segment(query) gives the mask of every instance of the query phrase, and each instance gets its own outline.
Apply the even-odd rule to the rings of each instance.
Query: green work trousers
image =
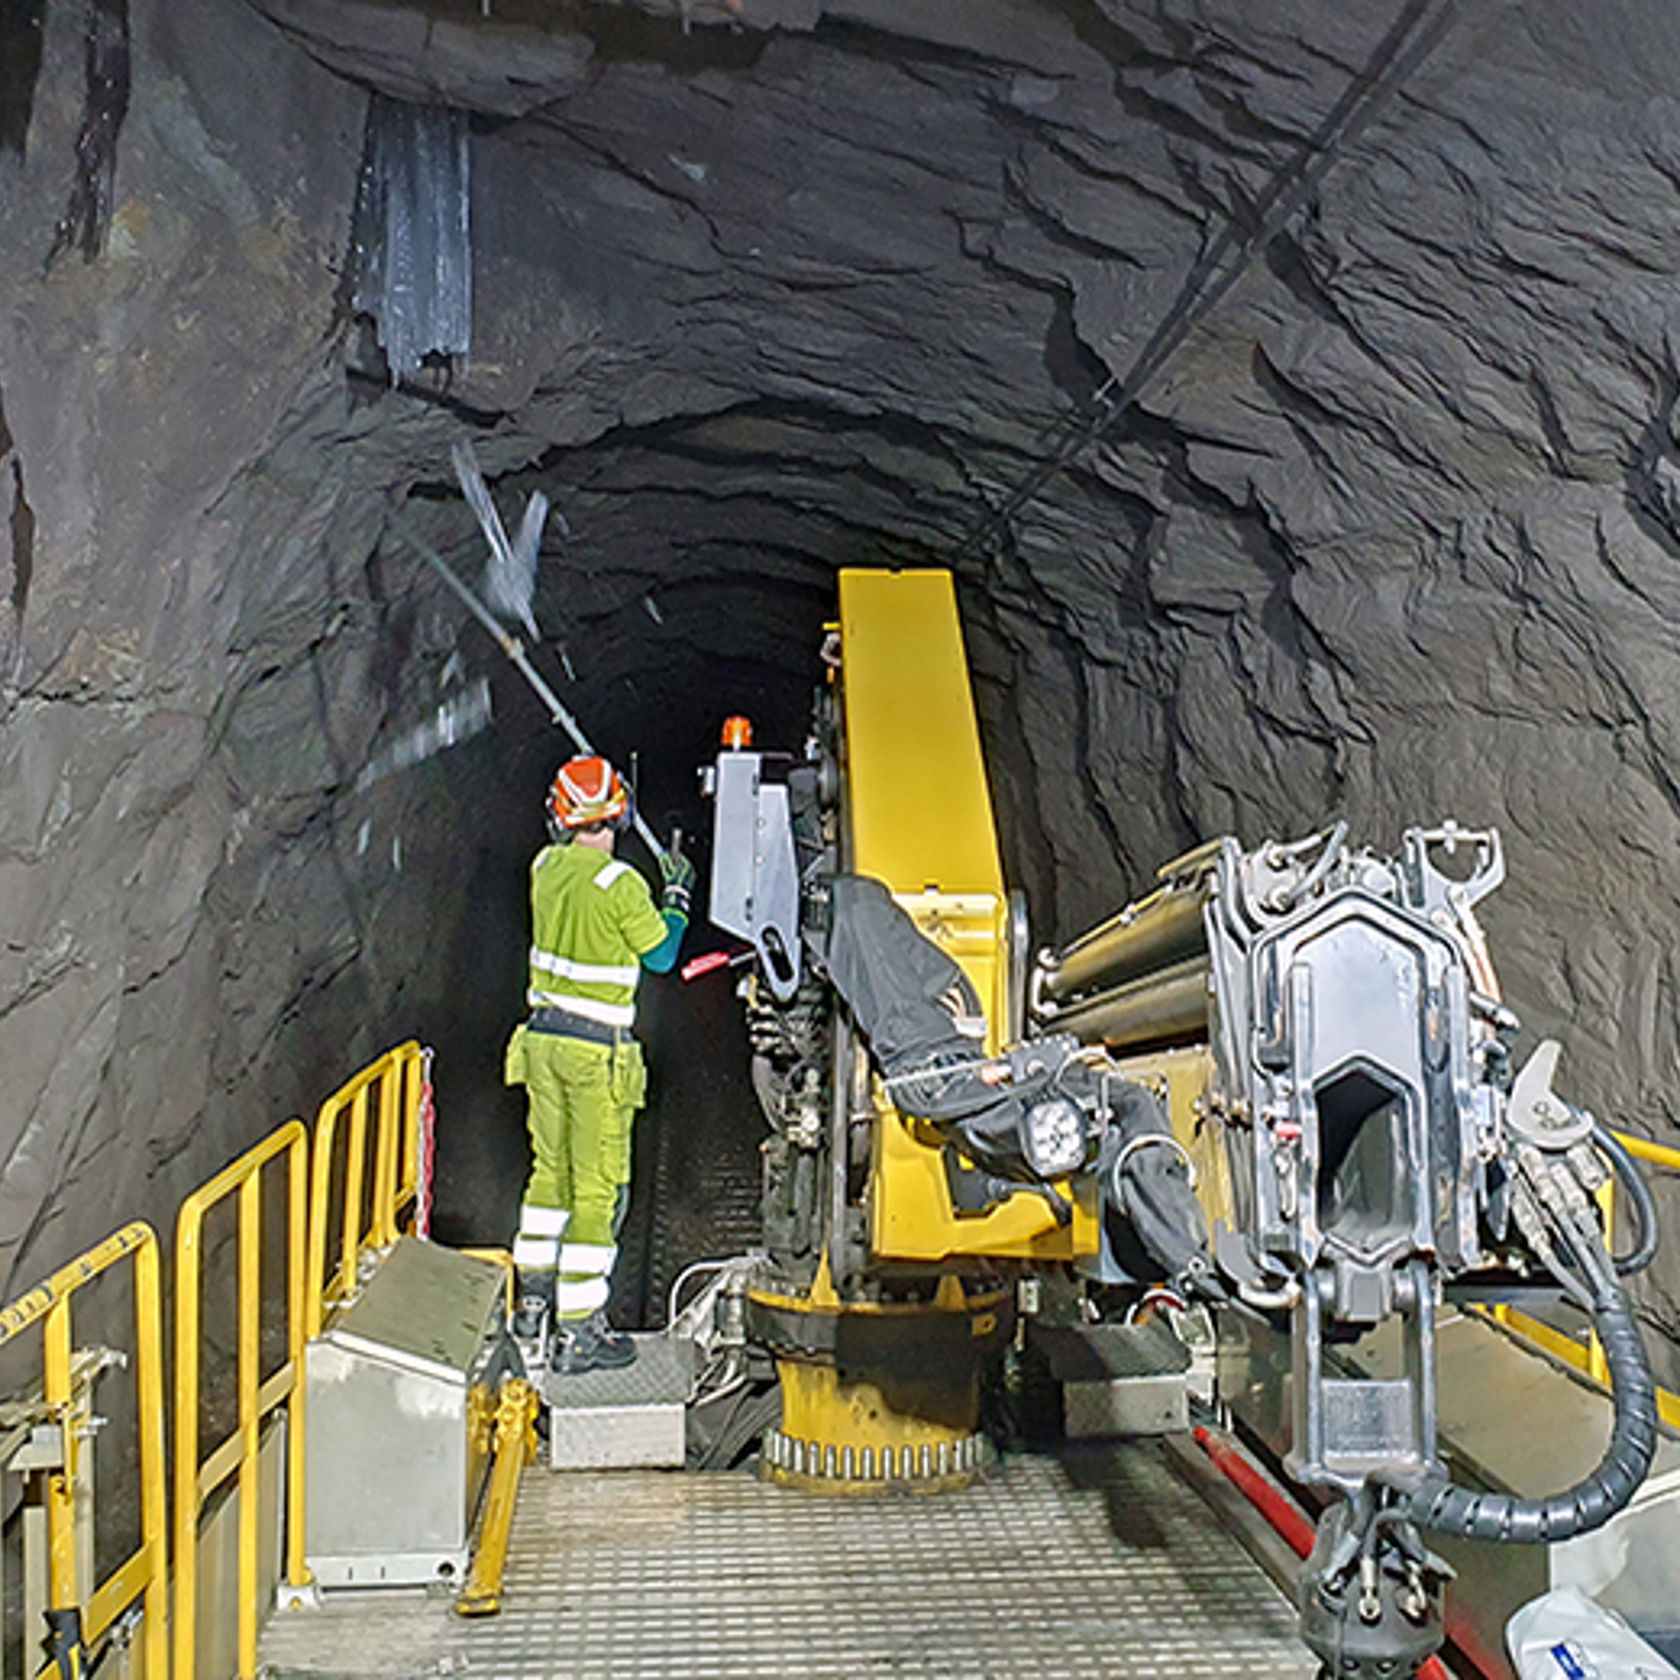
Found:
[[[641,1045],[630,1037],[612,1046],[530,1031],[523,1035],[524,1080],[529,1098],[528,1126],[533,1160],[524,1199],[528,1205],[569,1211],[564,1243],[604,1247],[613,1245],[630,1176],[632,1121],[646,1094],[646,1074]]]

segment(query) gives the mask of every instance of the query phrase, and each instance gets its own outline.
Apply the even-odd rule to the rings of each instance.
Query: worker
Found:
[[[513,1332],[537,1359],[552,1307],[549,1369],[567,1375],[626,1365],[636,1357],[633,1341],[610,1330],[605,1311],[629,1190],[632,1117],[645,1098],[646,1076],[642,1047],[632,1035],[635,988],[642,969],[666,973],[675,961],[686,926],[693,867],[676,844],[659,855],[663,909],[656,908],[647,882],[635,868],[613,856],[616,837],[632,822],[631,792],[613,767],[601,757],[579,757],[559,767],[546,802],[551,843],[538,853],[531,867],[532,942],[529,955],[528,1019],[515,1030],[507,1051],[506,1082],[526,1085],[532,1161],[513,1252],[520,1288]]]

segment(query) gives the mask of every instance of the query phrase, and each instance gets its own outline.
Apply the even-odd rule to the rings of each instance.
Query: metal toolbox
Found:
[[[406,1236],[388,1253],[360,1295],[337,1313],[305,1352],[306,1554],[316,1580],[323,1588],[418,1584],[460,1578],[467,1562],[469,1531],[488,1460],[494,1399],[492,1387],[504,1335],[505,1278],[501,1268]]]

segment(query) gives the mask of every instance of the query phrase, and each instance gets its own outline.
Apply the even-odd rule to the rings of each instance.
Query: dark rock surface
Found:
[[[1489,915],[1509,997],[1532,1028],[1564,1037],[1571,1091],[1632,1128],[1680,1139],[1674,994],[1680,882],[1680,14],[1665,0],[1633,0],[1608,15],[1562,0],[1475,7],[1370,0],[666,1],[578,6],[506,0],[175,0],[133,10],[133,83],[104,254],[41,269],[73,173],[82,73],[76,8],[50,6],[25,150],[0,149],[0,928],[0,1261],[21,1284],[108,1226],[144,1179],[153,1212],[380,1045],[417,1030],[480,1068],[445,1113],[466,1194],[446,1213],[464,1234],[498,1239],[516,1188],[485,1189],[518,1155],[517,1115],[492,1087],[496,1040],[517,1005],[520,877],[555,744],[538,712],[382,523],[389,499],[419,488],[434,536],[475,565],[471,520],[449,493],[448,443],[469,432],[505,503],[540,483],[573,531],[551,535],[537,602],[546,666],[610,753],[638,752],[649,810],[692,817],[689,776],[724,712],[754,711],[764,737],[797,741],[835,567],[861,561],[958,567],[1011,862],[1044,937],[1067,936],[1145,884],[1156,862],[1210,833],[1301,834],[1340,814],[1375,844],[1445,815],[1504,829],[1512,878]],[[343,323],[341,277],[367,88],[473,110],[474,351],[463,366],[392,389],[368,337]],[[1047,450],[1045,434],[1178,320],[1185,328],[1140,401],[1021,511],[1003,545],[966,540]],[[360,795],[351,786],[367,756],[435,700],[453,650],[496,682],[496,734]],[[1645,1305],[1680,1337],[1680,1262]],[[1307,169],[1298,209],[1277,229],[1266,212]]]

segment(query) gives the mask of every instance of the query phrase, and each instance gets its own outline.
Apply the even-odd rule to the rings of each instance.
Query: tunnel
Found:
[[[476,580],[484,541],[450,464],[468,441],[510,528],[536,491],[552,503],[536,580],[532,658],[599,747],[630,774],[649,823],[705,839],[696,774],[734,713],[774,748],[801,748],[841,567],[948,567],[956,575],[1004,855],[1041,944],[1069,938],[1149,885],[1157,865],[1212,836],[1296,838],[1345,817],[1356,840],[1392,851],[1405,827],[1449,817],[1502,829],[1511,877],[1487,913],[1506,992],[1531,1034],[1562,1037],[1573,1096],[1631,1131],[1674,1141],[1680,843],[1680,14],[1665,0],[1633,0],[1606,16],[1563,0],[1277,0],[339,0],[25,0],[0,25],[0,1005],[0,1266],[8,1299],[129,1215],[158,1219],[227,1158],[402,1037],[438,1050],[437,1228],[455,1242],[506,1242],[523,1172],[522,1108],[499,1063],[522,1004],[525,885],[548,780],[570,743],[405,532]],[[757,1132],[728,979],[650,983],[644,1012],[656,1090],[637,1143],[641,1266],[616,1311],[652,1323],[675,1263],[750,1244]],[[1663,1382],[1680,1386],[1680,1266],[1672,1249],[1639,1294]],[[483,679],[494,723],[404,763],[402,742]],[[688,954],[721,944],[697,918]]]

